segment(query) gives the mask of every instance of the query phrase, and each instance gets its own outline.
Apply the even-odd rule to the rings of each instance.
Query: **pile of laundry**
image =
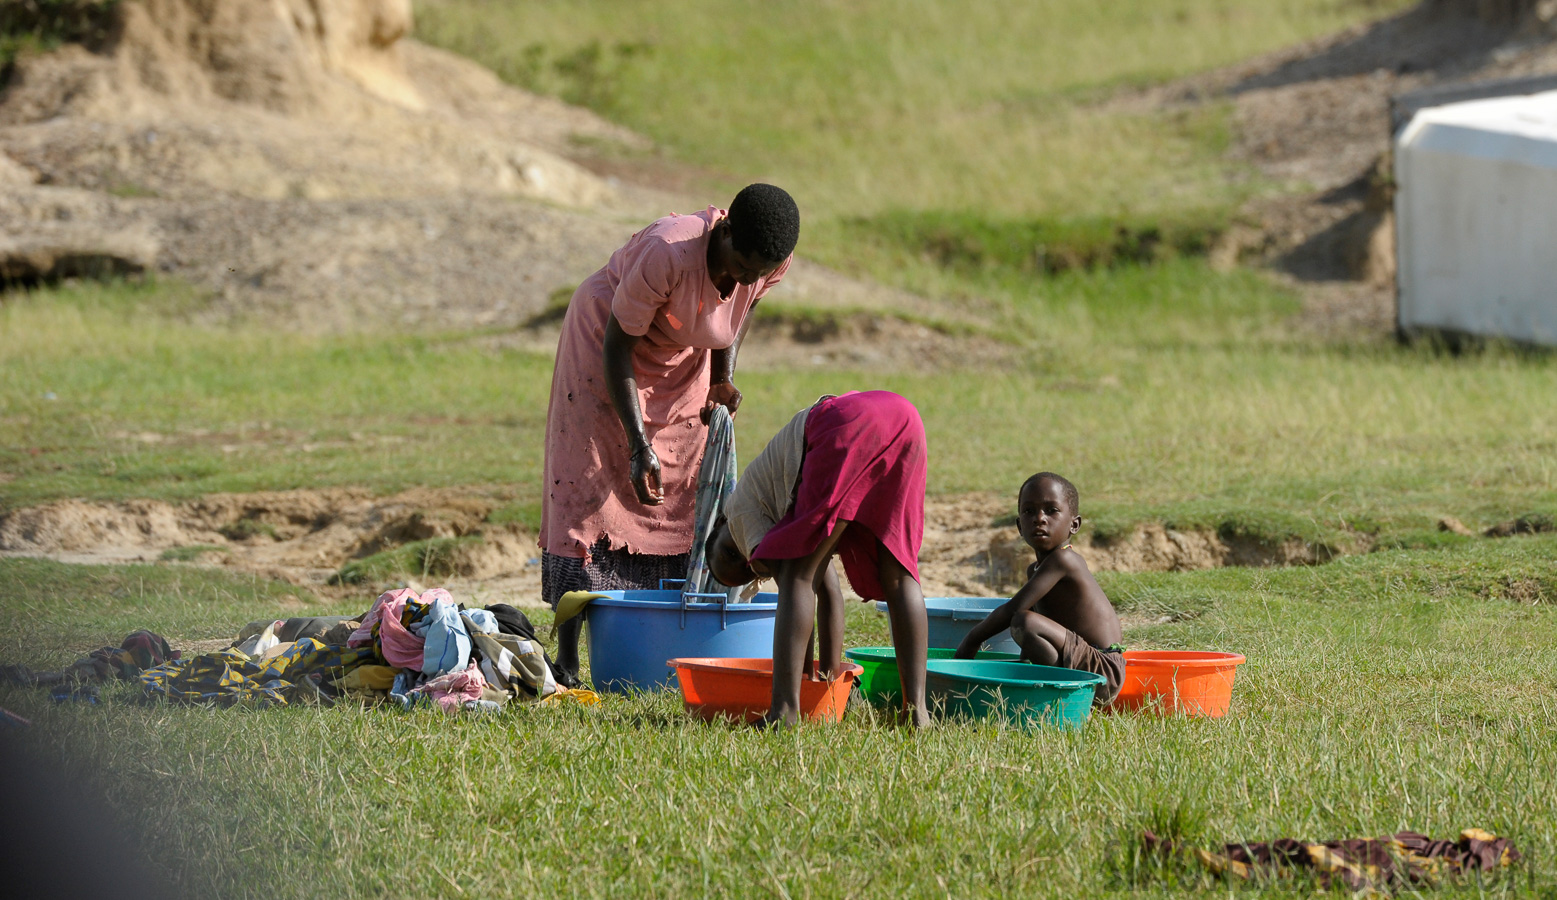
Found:
[[[506,603],[469,609],[457,604],[447,590],[435,588],[419,595],[409,588],[385,592],[362,617],[305,617],[249,623],[228,649],[184,657],[159,635],[141,630],[130,635],[119,648],[104,647],[62,671],[35,673],[21,666],[0,667],[0,676],[10,681],[51,687],[57,699],[97,699],[93,683],[115,679],[139,682],[146,696],[187,703],[225,705],[240,703],[283,706],[298,700],[331,704],[345,699],[373,704],[391,701],[407,708],[423,704],[447,710],[496,710],[509,703],[575,701],[590,705],[599,701],[593,692],[560,687],[531,623],[523,613]]]

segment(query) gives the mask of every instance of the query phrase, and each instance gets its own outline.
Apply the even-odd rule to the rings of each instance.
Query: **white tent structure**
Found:
[[[1457,103],[1419,111],[1396,138],[1395,156],[1399,321],[1402,332],[1439,331],[1557,345],[1557,90],[1543,93]]]

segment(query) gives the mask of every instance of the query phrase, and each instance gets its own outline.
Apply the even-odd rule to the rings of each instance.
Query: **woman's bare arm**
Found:
[[[710,388],[703,412],[704,422],[715,405],[725,405],[733,417],[741,404],[742,395],[732,382],[740,347],[753,320],[756,307],[755,301],[743,322],[737,335],[729,347],[710,351],[710,365],[711,371]]]
[[[634,348],[642,337],[626,334],[614,314],[609,317],[605,331],[602,354],[604,372],[609,398],[626,436],[629,449],[630,475],[634,490],[640,502],[646,505],[660,505],[664,500],[660,464],[646,435],[632,360]]]

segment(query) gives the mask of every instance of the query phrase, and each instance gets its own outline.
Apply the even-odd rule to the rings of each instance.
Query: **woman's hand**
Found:
[[[661,505],[664,501],[660,463],[651,446],[644,444],[632,453],[630,461],[630,477],[638,500],[645,505],[652,506]]]
[[[707,424],[714,408],[719,405],[725,406],[733,419],[741,403],[743,395],[730,381],[711,383],[701,415],[702,421]]]

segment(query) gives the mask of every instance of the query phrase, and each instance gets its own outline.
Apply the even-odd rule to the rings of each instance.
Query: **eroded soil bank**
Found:
[[[506,496],[471,491],[419,489],[381,498],[361,489],[338,488],[214,495],[178,504],[148,499],[118,502],[65,500],[0,513],[0,554],[46,557],[76,563],[162,562],[226,567],[292,583],[334,597],[372,593],[398,580],[448,584],[480,598],[534,606],[540,599],[539,549],[534,535]],[[1009,513],[1008,499],[990,492],[929,498],[921,571],[927,595],[985,595],[1010,591],[1032,557],[1011,526],[995,523]],[[1106,541],[1084,535],[1075,545],[1096,571],[1179,571],[1229,566],[1307,565],[1327,561],[1339,551],[1292,537],[1284,540],[1226,539],[1213,531],[1168,529],[1153,522]]]

